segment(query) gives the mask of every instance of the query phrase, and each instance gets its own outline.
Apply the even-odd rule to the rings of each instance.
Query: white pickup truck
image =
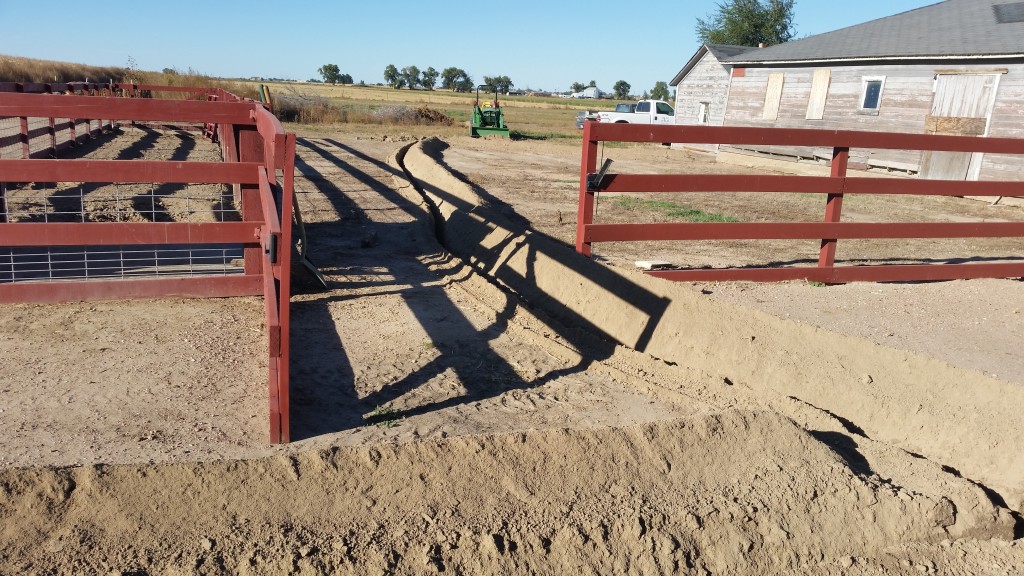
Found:
[[[605,123],[663,124],[674,124],[674,110],[667,102],[659,100],[643,100],[635,103],[635,112],[602,111],[596,115],[596,120]]]

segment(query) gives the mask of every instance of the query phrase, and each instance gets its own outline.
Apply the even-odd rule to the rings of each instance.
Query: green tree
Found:
[[[655,85],[651,92],[651,98],[657,100],[668,100],[669,96],[669,92],[668,87],[666,82],[662,81],[658,81]]]
[[[412,65],[403,68],[401,71],[401,75],[406,85],[411,89],[415,89],[420,83],[420,71],[416,65]]]
[[[455,90],[459,92],[472,92],[474,85],[473,78],[463,71],[457,80],[455,86]]]
[[[337,84],[340,80],[341,73],[338,65],[334,64],[325,64],[318,69],[318,72],[326,83]]]
[[[427,90],[433,90],[439,76],[439,72],[432,67],[429,67],[421,73],[421,83]]]
[[[473,88],[473,82],[471,77],[462,69],[455,67],[447,67],[441,73],[441,85],[442,89],[463,92],[471,91]]]
[[[586,86],[580,82],[573,82],[570,87],[571,91],[575,93],[582,92],[585,88]]]
[[[386,84],[391,87],[396,89],[401,88],[404,84],[404,79],[394,64],[388,64],[384,71],[384,79]]]
[[[795,36],[796,32],[793,26],[795,0],[726,0],[719,3],[717,11],[706,19],[697,18],[696,32],[698,39],[703,43],[756,46],[760,44],[773,45],[787,42]]]
[[[455,90],[455,85],[461,71],[459,68],[453,67],[446,67],[441,73],[441,88],[445,90]]]
[[[613,89],[614,94],[616,99],[625,99],[629,98],[631,86],[629,83],[624,80],[619,80],[614,84]]]
[[[495,87],[499,93],[504,94],[508,93],[513,85],[514,85],[508,76],[501,75],[503,76],[496,76],[492,77],[488,76],[484,76],[484,84]]]
[[[341,74],[338,79],[338,82],[342,84],[353,84],[353,79],[351,75],[346,73],[347,74]]]
[[[597,85],[596,80],[591,80],[588,85],[588,87],[597,87]]]

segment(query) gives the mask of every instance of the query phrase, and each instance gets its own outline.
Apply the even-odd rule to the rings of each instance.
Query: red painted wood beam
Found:
[[[21,282],[0,284],[0,303],[50,303],[171,297],[199,298],[259,295],[263,293],[262,278],[257,276],[232,275],[184,278],[166,278],[119,280],[60,281],[54,282]]]
[[[50,223],[7,223],[0,225],[0,246],[87,246],[155,244],[208,244],[231,243],[258,244],[258,232],[261,222],[190,223],[172,222],[122,223]]]
[[[0,116],[14,116],[68,118],[107,118],[119,121],[202,122],[212,122],[251,125],[256,123],[251,114],[256,107],[254,103],[215,102],[182,100],[169,100],[134,98],[107,98],[67,95],[0,93]]]
[[[778,268],[685,269],[649,271],[648,275],[674,281],[693,282],[743,281],[771,282],[803,280],[834,284],[860,281],[873,282],[933,281],[986,278],[1015,278],[1024,277],[1024,263],[982,263],[974,264],[879,265],[865,266]]]
[[[837,223],[654,223],[632,224],[593,224],[586,226],[584,238],[586,242],[686,240],[824,239],[884,239],[1024,237],[1024,222],[915,223]]]
[[[209,162],[124,160],[43,160],[0,160],[0,173],[7,182],[83,182],[128,183],[146,182],[163,183],[237,183],[254,184],[259,182],[258,171],[263,166],[258,163]]]
[[[607,174],[601,192],[613,193],[736,192],[797,193],[900,195],[964,196],[1024,196],[1024,182],[1000,181],[989,182],[875,178],[760,175],[644,174]]]

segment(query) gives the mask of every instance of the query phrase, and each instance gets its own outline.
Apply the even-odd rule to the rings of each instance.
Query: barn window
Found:
[[[864,77],[863,81],[860,111],[864,113],[873,114],[877,114],[880,108],[882,92],[885,81],[885,76],[876,76],[874,77]]]
[[[710,121],[710,102],[700,102],[698,111],[697,118],[698,123],[704,125],[708,125]]]

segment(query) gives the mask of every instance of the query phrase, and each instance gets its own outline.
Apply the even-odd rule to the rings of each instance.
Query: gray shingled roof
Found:
[[[710,52],[719,62],[751,50],[756,50],[752,47],[735,45],[713,44],[704,44],[698,50],[670,83],[670,86],[677,86],[691,69],[699,62],[706,52]]]
[[[912,59],[967,57],[1024,56],[1024,21],[1024,3],[1016,0],[948,0],[943,2],[857,25],[745,53],[726,60],[733,65],[767,63],[842,60]]]

